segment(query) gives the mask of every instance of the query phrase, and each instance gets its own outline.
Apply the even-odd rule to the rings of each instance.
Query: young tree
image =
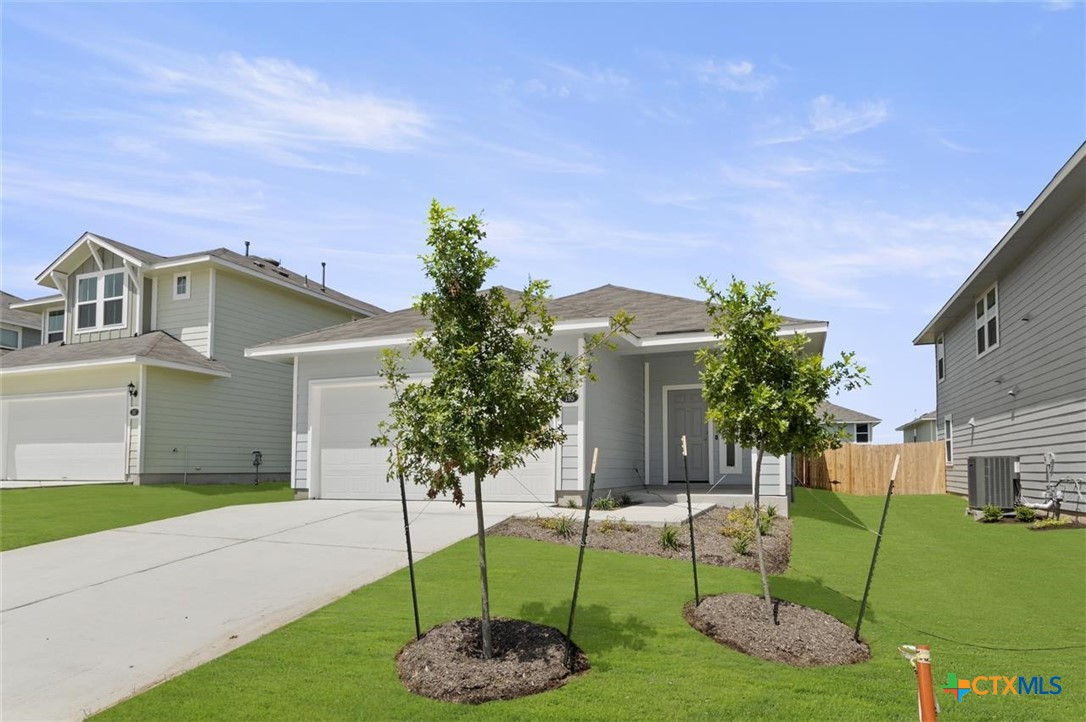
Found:
[[[869,383],[864,368],[854,364],[854,353],[842,353],[841,358],[824,366],[822,356],[805,353],[806,337],[802,334],[780,336],[781,318],[770,305],[776,294],[770,284],[757,284],[752,289],[733,277],[727,295],[720,293],[709,279],[699,276],[698,285],[706,294],[711,333],[719,340],[716,345],[697,351],[708,417],[725,440],[757,451],[754,472],[754,519],[756,550],[765,601],[771,620],[773,615],[760,528],[760,479],[764,452],[777,456],[800,453],[810,456],[841,445],[845,433],[829,417],[818,412],[818,405],[827,400],[831,389],[850,390]]]
[[[386,350],[382,375],[394,393],[389,421],[382,426],[383,437],[373,440],[385,446],[394,438],[397,458],[393,461],[413,482],[426,485],[430,498],[450,492],[455,503],[464,506],[463,480],[470,477],[474,488],[481,591],[483,658],[492,657],[482,483],[486,477],[524,465],[526,457],[562,443],[566,435],[557,420],[563,398],[575,394],[583,379],[590,376],[590,354],[609,341],[611,334],[628,330],[629,317],[620,313],[612,320],[610,332],[591,337],[582,355],[566,354],[547,347],[556,322],[546,309],[547,281],[531,280],[522,292],[507,292],[499,287],[482,290],[486,276],[498,260],[478,247],[486,235],[479,217],[456,218],[452,207],[444,207],[434,200],[429,211],[429,254],[422,256],[424,270],[434,287],[417,298],[415,306],[433,327],[418,333],[409,351],[427,360],[434,371],[429,383],[410,382],[404,371],[404,360],[397,350]]]

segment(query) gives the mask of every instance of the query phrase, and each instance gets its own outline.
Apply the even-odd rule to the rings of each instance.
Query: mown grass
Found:
[[[587,719],[908,720],[916,717],[916,683],[911,667],[895,650],[901,644],[931,644],[937,691],[950,671],[962,678],[986,675],[1061,676],[1064,693],[1058,696],[967,696],[961,703],[939,692],[943,720],[1086,719],[1086,629],[1084,623],[1086,536],[1073,532],[1032,533],[1023,526],[977,524],[963,517],[964,501],[950,497],[900,497],[893,500],[863,633],[874,654],[869,663],[840,668],[798,669],[750,658],[712,642],[685,624],[680,609],[693,595],[689,562],[588,550],[574,636],[589,657],[593,670],[558,690],[518,700],[466,706],[430,701],[406,692],[397,679],[393,658],[413,633],[406,571],[394,574],[265,637],[101,714],[103,720]],[[883,500],[800,490],[795,506],[793,570],[772,580],[774,593],[854,623],[875,536],[856,524],[876,529]],[[494,613],[565,627],[577,548],[511,538],[492,538],[488,543]],[[475,541],[468,539],[418,564],[422,626],[479,614]],[[758,576],[738,570],[700,567],[702,593],[758,590]],[[1031,648],[1075,647],[1024,652],[984,647]]]
[[[164,485],[160,486],[92,485],[47,488],[7,489],[0,491],[0,550],[5,550],[232,505],[282,501],[289,501],[294,495],[286,482],[262,482],[258,485]]]

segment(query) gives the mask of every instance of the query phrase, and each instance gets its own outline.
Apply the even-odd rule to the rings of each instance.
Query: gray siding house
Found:
[[[836,422],[838,426],[844,429],[847,435],[847,443],[869,444],[874,442],[874,428],[881,422],[879,418],[835,404],[828,402],[824,402],[818,406],[818,412],[822,415],[830,417]]]
[[[596,485],[599,490],[666,490],[666,485],[683,481],[679,439],[688,436],[690,476],[700,491],[741,495],[746,501],[752,491],[753,452],[720,439],[706,420],[695,350],[716,341],[709,332],[704,302],[610,285],[552,300],[548,309],[558,320],[551,343],[557,349],[576,354],[588,336],[608,327],[608,319],[622,309],[636,316],[630,334],[619,339],[617,349],[598,353],[592,367],[599,380],[584,384],[578,396],[564,405],[559,420],[569,437],[561,448],[545,451],[523,467],[487,481],[487,499],[552,502],[567,497],[584,497],[593,448],[600,448]],[[293,486],[313,498],[398,498],[398,487],[386,482],[387,450],[369,448],[379,422],[386,417],[390,397],[378,375],[381,348],[407,345],[417,330],[427,328],[424,319],[411,308],[253,347],[246,355],[295,367]],[[766,457],[763,462],[762,493],[766,500],[787,510],[787,490],[792,478],[790,460]],[[781,334],[805,333],[810,354],[823,352],[827,323],[785,317]],[[423,380],[431,371],[422,360],[416,360],[408,372]],[[421,488],[410,491],[421,498]]]
[[[40,314],[48,343],[5,353],[0,364],[2,427],[0,462],[3,482],[116,482],[149,483],[253,480],[255,451],[261,452],[261,477],[285,479],[289,474],[293,376],[290,369],[246,359],[244,348],[283,336],[382,313],[380,309],[344,295],[280,266],[278,262],[221,249],[167,258],[86,232],[37,277],[40,284],[58,291],[54,295],[14,304],[17,309]]]
[[[1019,456],[1023,496],[1039,502],[1046,483],[1046,454],[1053,455],[1052,478],[1086,478],[1086,199],[1086,147],[1079,148],[917,337],[914,344],[934,346],[938,435],[945,442],[948,491],[966,495],[968,459],[975,456]],[[1064,489],[1066,510],[1086,512],[1086,500]]]
[[[902,432],[902,443],[917,443],[934,441],[938,440],[937,421],[937,411],[930,411],[894,429]]]
[[[25,300],[0,290],[0,354],[12,350],[40,344],[42,336],[42,318],[40,314],[10,307]]]

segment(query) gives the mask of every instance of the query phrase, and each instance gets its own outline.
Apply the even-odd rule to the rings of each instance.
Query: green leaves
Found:
[[[479,217],[456,218],[454,209],[432,202],[429,215],[430,233],[427,243],[432,250],[422,257],[425,273],[434,285],[417,299],[416,308],[432,322],[432,331],[415,336],[410,354],[424,358],[434,369],[429,384],[410,380],[404,371],[406,359],[396,350],[385,350],[381,375],[394,393],[389,422],[381,424],[381,435],[372,442],[393,447],[390,476],[402,469],[409,480],[426,485],[431,497],[450,493],[456,503],[463,504],[462,478],[480,471],[489,476],[524,464],[528,456],[564,442],[565,433],[557,423],[563,397],[574,394],[590,373],[590,356],[601,347],[609,347],[615,334],[627,331],[632,318],[622,312],[612,319],[610,331],[591,337],[578,357],[547,347],[557,320],[547,312],[548,282],[534,278],[519,292],[496,287],[482,290],[488,273],[498,260],[479,247],[486,235]]]
[[[709,279],[700,276],[698,285],[707,295],[707,310],[710,317],[710,330],[719,341],[715,346],[700,350],[697,355],[709,417],[720,434],[729,441],[751,448],[761,448],[775,455],[794,453],[815,454],[841,444],[841,432],[831,419],[818,413],[817,408],[834,389],[849,390],[868,384],[865,369],[855,364],[853,353],[843,353],[840,359],[824,365],[822,357],[805,353],[807,338],[802,334],[780,336],[782,320],[771,305],[776,295],[769,284],[757,284],[751,287],[733,277],[726,294],[720,293]]]

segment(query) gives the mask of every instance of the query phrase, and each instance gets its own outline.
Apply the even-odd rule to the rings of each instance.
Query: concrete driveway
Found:
[[[80,720],[142,690],[221,655],[406,565],[399,502],[306,501],[229,507],[0,553],[0,652],[0,720]],[[418,559],[475,533],[473,509],[457,509],[449,501],[411,502],[412,542]],[[529,514],[540,508],[534,504],[487,503],[487,526],[515,514]]]

